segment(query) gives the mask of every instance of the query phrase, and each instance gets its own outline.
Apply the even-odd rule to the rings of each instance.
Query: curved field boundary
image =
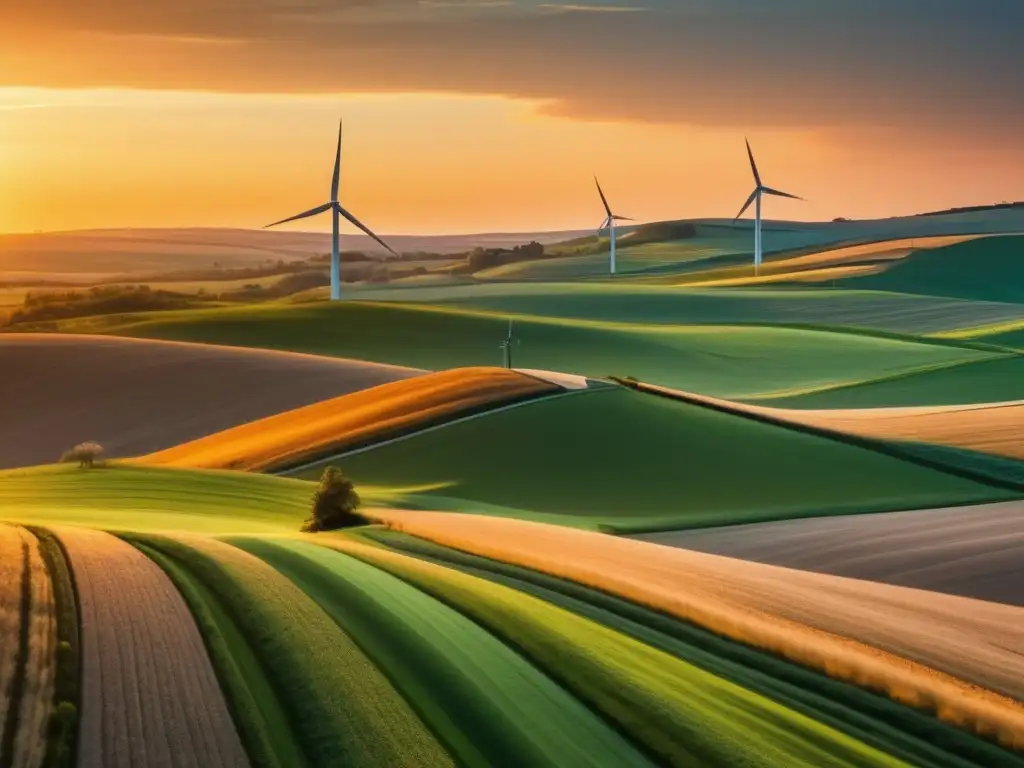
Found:
[[[25,529],[0,524],[0,663],[0,767],[35,768],[42,765],[47,747],[47,728],[52,710],[56,644],[56,620],[51,582],[37,540]]]
[[[806,410],[772,408],[761,406],[743,406],[752,413],[758,413],[791,423],[878,440],[908,440],[958,447],[1018,459],[1024,459],[1024,401],[972,405],[894,408],[834,409]]]
[[[106,768],[144,768],[148,766],[201,765],[247,768],[249,764],[194,620],[180,594],[159,567],[128,544],[106,533],[82,529],[62,528],[56,531],[68,554],[79,594],[82,629],[82,714],[78,754],[79,766],[102,766]]]
[[[728,557],[815,572],[867,580],[1024,607],[1024,503],[1019,501],[976,506],[932,509],[861,516],[827,517],[637,535],[640,540]]]
[[[904,766],[903,762],[761,696],[599,624],[518,591],[447,568],[374,547],[335,539],[330,545],[388,571],[450,605],[497,634],[648,749],[660,763],[678,766],[706,765],[785,766]]]
[[[583,766],[650,766],[640,753],[577,700],[493,636],[461,614],[387,572],[345,554],[302,541],[278,542],[250,539],[230,540],[274,566],[304,590],[357,641],[446,743],[459,765],[497,768]]]
[[[281,474],[296,475],[307,473],[314,468],[325,466],[335,460],[373,450],[425,434],[484,417],[531,405],[540,400],[548,401],[565,397],[576,397],[600,391],[606,388],[590,388],[573,390],[561,390],[539,397],[532,397],[496,407],[478,411],[437,424],[428,426],[388,439],[373,442],[330,456],[322,457],[316,460],[284,470]]]
[[[802,411],[754,406],[645,383],[626,380],[617,380],[622,385],[643,393],[680,401],[779,427],[838,441],[886,455],[890,457],[956,476],[982,484],[1013,491],[1024,492],[1024,484],[1002,474],[981,471],[969,466],[939,460],[922,451],[902,448],[898,442],[887,442],[865,432],[838,429],[823,418],[802,418]]]
[[[278,571],[252,555],[224,542],[196,536],[146,536],[131,537],[173,559],[218,599],[245,636],[266,675],[310,766],[345,766],[353,768],[417,768],[421,766],[454,767],[454,763],[404,699],[358,647],[314,601]]]
[[[244,631],[234,622],[226,608],[209,589],[189,572],[186,566],[136,537],[123,535],[132,544],[164,570],[184,597],[197,623],[226,696],[234,720],[254,768],[302,768],[308,765],[285,714],[254,651],[246,639]]]
[[[367,529],[351,534],[406,554],[516,589],[609,627],[779,703],[921,768],[987,768],[1024,766],[1024,756],[1017,758],[1007,751],[919,711],[764,652],[714,634],[702,628],[598,590],[525,568],[473,555],[387,529]]]
[[[184,467],[274,472],[305,464],[331,453],[338,453],[408,434],[458,418],[489,411],[499,407],[562,391],[558,385],[501,368],[461,368],[390,383],[258,420],[138,459],[142,463]]]
[[[1019,750],[1024,746],[1024,656],[1014,649],[1024,648],[1024,609],[945,595],[768,566],[566,528],[507,519],[443,513],[377,511],[373,515],[391,527],[451,547],[576,581],[684,619],[727,637],[778,654],[787,659],[878,692],[903,703],[935,713],[945,721]]]
[[[53,711],[44,762],[45,768],[70,768],[76,764],[78,715],[81,709],[81,658],[80,625],[76,591],[67,556],[56,536],[47,529],[32,527],[31,531],[38,541],[41,554],[48,570],[53,591],[56,614],[56,631],[57,635],[56,668],[54,672]]]

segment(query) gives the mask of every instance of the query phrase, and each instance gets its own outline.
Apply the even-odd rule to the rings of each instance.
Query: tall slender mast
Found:
[[[340,300],[340,266],[339,243],[340,215],[337,207],[332,207],[332,244],[330,277],[331,281],[330,286],[330,296],[332,301],[336,301]]]
[[[610,226],[610,234],[611,238],[610,243],[610,272],[613,276],[616,272],[616,227],[615,220],[612,218]]]
[[[762,225],[761,210],[762,196],[759,190],[755,202],[755,257],[754,262],[755,276],[759,274],[759,270],[762,259]]]

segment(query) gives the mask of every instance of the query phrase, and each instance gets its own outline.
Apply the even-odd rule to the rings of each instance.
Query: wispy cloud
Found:
[[[543,11],[559,13],[584,12],[629,12],[646,11],[650,9],[634,6],[612,5],[563,4],[549,3],[544,3],[536,6]]]

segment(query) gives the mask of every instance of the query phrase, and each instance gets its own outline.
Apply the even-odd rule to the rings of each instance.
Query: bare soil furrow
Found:
[[[172,768],[188,766],[235,767],[249,766],[200,636],[184,600],[161,569],[132,546],[106,533],[65,527],[57,531],[67,550],[79,589],[83,648],[82,735],[78,762],[80,768]]]

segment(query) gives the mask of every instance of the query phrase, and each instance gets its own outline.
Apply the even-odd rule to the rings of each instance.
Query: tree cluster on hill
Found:
[[[189,308],[203,301],[205,297],[199,297],[163,290],[153,290],[147,285],[137,286],[97,286],[84,291],[76,290],[48,292],[30,292],[25,296],[22,306],[12,312],[7,319],[7,325],[32,322],[49,321],[94,315]]]
[[[469,252],[466,257],[466,265],[469,271],[473,272],[506,264],[543,258],[545,254],[544,246],[534,240],[527,244],[516,246],[511,249],[495,248],[486,249],[478,247]]]
[[[31,292],[26,295],[21,306],[0,319],[0,327],[32,323],[43,323],[99,315],[186,309],[208,305],[212,302],[255,302],[283,298],[302,291],[329,285],[330,279],[326,272],[308,268],[304,271],[288,274],[270,286],[251,283],[232,291],[213,291],[201,288],[195,295],[153,288],[148,285],[102,285],[83,290],[66,290],[47,292]]]
[[[339,252],[339,259],[343,262],[377,262],[382,261],[380,257],[371,256],[361,251],[348,250]],[[331,259],[331,252],[310,257],[309,262],[319,264],[329,264]]]
[[[336,466],[328,466],[323,473],[318,488],[313,497],[311,517],[304,522],[301,528],[302,532],[312,533],[368,524],[368,520],[357,513],[361,500],[351,480]]]
[[[92,441],[87,441],[76,445],[71,449],[62,454],[60,461],[64,463],[78,463],[80,468],[85,469],[90,469],[98,465],[102,464],[102,458],[104,450],[100,444]]]
[[[622,244],[631,246],[657,242],[664,242],[694,238],[697,234],[697,229],[695,224],[691,222],[666,221],[664,222],[655,222],[641,225],[623,238]]]

